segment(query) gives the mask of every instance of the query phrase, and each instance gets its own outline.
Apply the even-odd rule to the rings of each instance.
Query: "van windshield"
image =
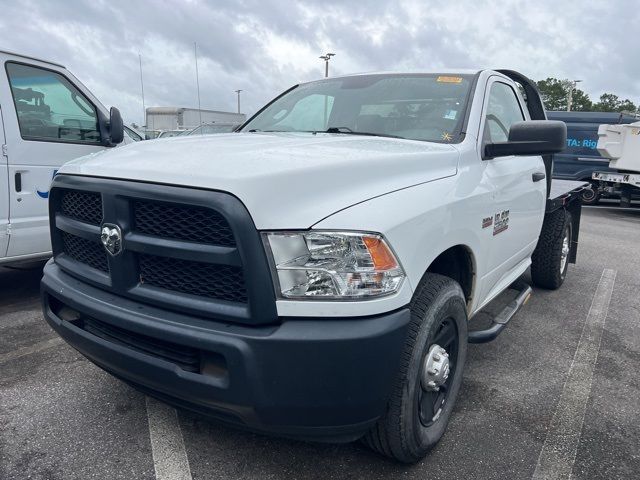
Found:
[[[445,74],[380,74],[376,75],[363,75],[325,80],[299,85],[275,100],[253,118],[243,127],[241,131],[315,132],[324,132],[342,134],[361,134],[387,136],[442,143],[459,143],[462,139],[461,131],[469,98],[472,75]]]

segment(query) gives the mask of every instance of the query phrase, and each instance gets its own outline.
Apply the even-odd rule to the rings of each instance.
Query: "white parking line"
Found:
[[[581,435],[587,404],[591,390],[593,373],[599,352],[601,340],[617,272],[611,269],[604,269],[593,298],[582,332],[561,396],[551,423],[533,475],[533,480],[570,479]]]
[[[53,347],[58,345],[62,343],[62,339],[59,337],[56,337],[28,346],[20,348],[4,354],[0,354],[0,364],[8,362],[24,356],[36,353]]]
[[[181,430],[175,409],[148,396],[146,402],[153,461],[157,480],[192,480],[192,477]]]

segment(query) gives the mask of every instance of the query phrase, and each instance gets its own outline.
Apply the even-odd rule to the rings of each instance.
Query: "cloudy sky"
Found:
[[[325,73],[319,55],[330,50],[338,55],[331,61],[331,75],[366,71],[453,67],[514,68],[537,80],[550,76],[583,80],[581,87],[595,99],[606,90],[640,102],[640,53],[635,38],[640,19],[638,0],[585,0],[572,2],[559,0],[447,1],[413,0],[407,1],[357,0],[288,1],[248,0],[227,1],[51,0],[0,0],[0,48],[57,61],[65,65],[108,106],[118,106],[127,122],[141,123],[142,110],[138,53],[142,56],[146,106],[197,106],[194,42],[198,44],[200,89],[203,108],[234,111],[236,107],[235,89],[242,89],[242,111],[250,114],[275,95],[297,82],[319,78]]]

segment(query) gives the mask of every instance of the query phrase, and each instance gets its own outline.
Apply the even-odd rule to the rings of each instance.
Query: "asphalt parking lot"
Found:
[[[395,464],[370,452],[360,444],[338,445],[312,444],[262,436],[235,430],[159,404],[103,372],[57,338],[41,317],[38,293],[40,270],[0,270],[0,479],[144,479],[165,478],[203,479],[228,478],[444,478],[515,479],[544,478],[555,472],[560,479],[570,474],[577,479],[639,478],[640,461],[640,209],[624,211],[610,208],[584,209],[577,265],[572,265],[565,285],[556,292],[536,290],[531,300],[496,341],[485,345],[471,345],[464,383],[454,417],[442,442],[422,463],[412,466]]]

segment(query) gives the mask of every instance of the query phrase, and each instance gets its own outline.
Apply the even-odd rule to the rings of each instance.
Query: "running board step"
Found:
[[[532,289],[528,284],[520,283],[512,287],[520,291],[516,298],[509,303],[499,314],[495,316],[490,327],[484,330],[469,331],[468,336],[468,343],[486,343],[492,341],[497,338],[500,333],[505,329],[509,321],[512,319],[522,306],[526,304],[532,293]]]

